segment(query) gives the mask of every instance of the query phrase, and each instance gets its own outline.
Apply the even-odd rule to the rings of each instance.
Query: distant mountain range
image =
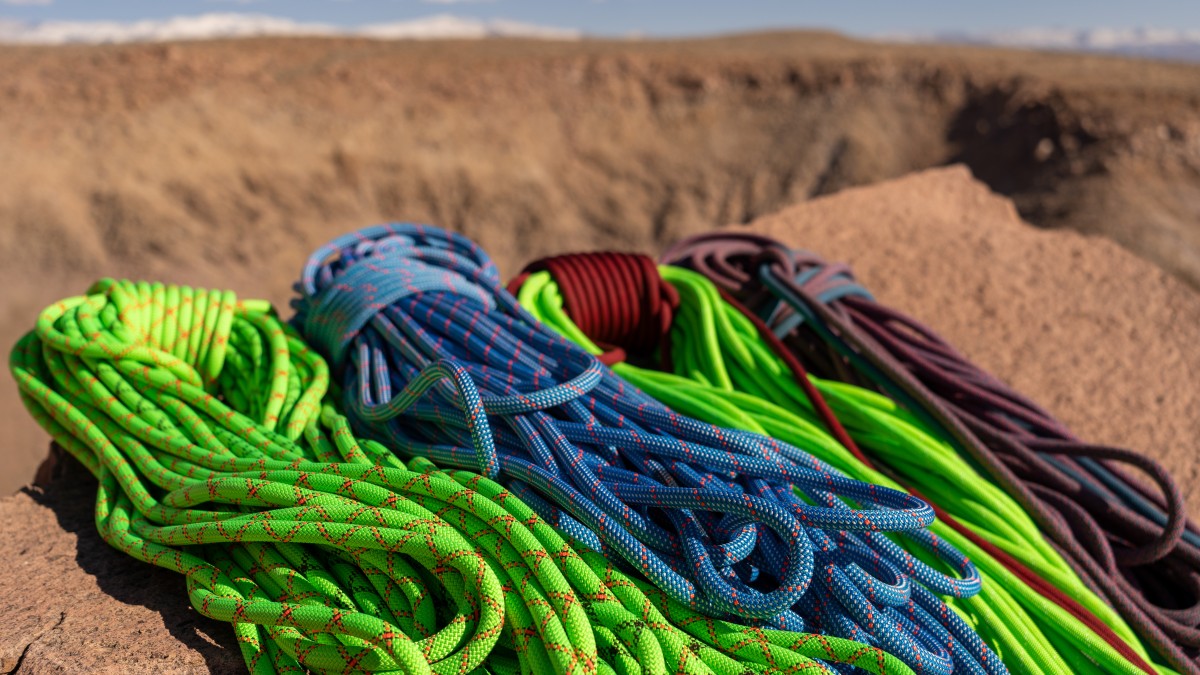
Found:
[[[561,40],[572,40],[581,37],[580,31],[498,19],[484,21],[442,14],[414,20],[347,27],[318,23],[307,23],[267,15],[236,13],[209,13],[200,15],[131,22],[87,21],[59,21],[25,22],[0,19],[0,43],[49,44],[90,43],[111,43],[253,37],[260,36],[358,36],[382,39],[480,39],[494,37],[516,37]]]
[[[1200,61],[1200,30],[1144,28],[1116,29],[1112,28],[1076,29],[1035,27],[1008,31],[988,32],[952,32],[894,35],[886,37],[907,42],[938,42],[1068,51],[1101,52],[1177,60]]]

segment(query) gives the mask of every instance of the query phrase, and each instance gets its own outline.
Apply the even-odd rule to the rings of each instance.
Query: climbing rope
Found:
[[[250,672],[373,672],[464,673],[480,668],[490,672],[660,673],[831,672],[827,664],[850,664],[874,673],[912,673],[902,662],[879,649],[835,637],[747,628],[697,614],[671,601],[643,580],[621,573],[594,551],[570,546],[555,530],[498,484],[471,472],[444,473],[420,457],[406,466],[378,443],[355,440],[344,417],[322,400],[328,385],[328,367],[260,301],[238,302],[233,293],[104,280],[83,295],[49,306],[11,354],[10,365],[26,406],[44,428],[98,479],[96,523],[103,539],[134,558],[184,574],[193,607],[207,616],[231,623]]]
[[[1005,494],[981,479],[948,445],[928,435],[912,417],[882,395],[812,377],[816,391],[804,391],[809,379],[798,362],[788,366],[788,353],[772,354],[755,320],[721,298],[713,284],[694,272],[674,267],[654,268],[644,256],[599,253],[559,256],[531,263],[509,286],[533,315],[596,354],[602,348],[590,338],[603,335],[609,354],[621,354],[613,368],[620,376],[681,412],[715,423],[767,433],[819,453],[823,459],[861,480],[892,485],[856,447],[856,441],[838,434],[843,419],[857,438],[909,486],[918,486],[944,508],[932,530],[968,552],[990,582],[978,597],[953,603],[976,617],[990,612],[995,620],[975,623],[979,631],[1000,652],[1010,669],[1027,672],[1153,672],[1133,634],[1114,613],[1086,588],[1041,536],[1032,520]],[[656,345],[671,344],[675,375],[639,368],[624,358],[651,361]],[[670,313],[675,320],[664,327],[655,317]],[[1119,637],[1096,614],[1123,630]],[[658,338],[647,340],[642,334],[649,329],[658,331]],[[836,426],[831,438],[817,426]],[[1057,607],[1047,607],[1047,598],[1069,612],[1069,618]],[[1087,608],[1058,588],[1068,588]],[[595,284],[595,279],[630,281]]]
[[[499,285],[493,265],[468,242],[428,228],[383,226],[355,234],[319,251],[306,269],[297,321],[343,373],[347,408],[355,428],[389,444],[355,439],[347,419],[325,401],[329,369],[262,301],[237,302],[233,294],[108,280],[45,311],[9,360],[26,405],[52,436],[98,478],[97,527],[106,541],[137,558],[183,573],[196,610],[232,624],[251,672],[781,672],[825,672],[850,665],[872,672],[1006,672],[975,630],[1030,672],[1137,672],[1145,653],[1131,649],[1129,630],[1088,592],[1006,503],[989,516],[976,492],[968,500],[921,487],[966,514],[929,528],[931,507],[876,471],[841,422],[888,465],[959,458],[928,435],[946,424],[898,386],[911,415],[875,394],[828,382],[815,389],[801,367],[751,339],[761,326],[729,305],[697,310],[698,277],[644,286],[654,265],[625,263],[613,281],[628,291],[645,292],[645,315],[621,318],[605,358],[626,372],[625,358],[681,364],[691,381],[646,370],[644,389],[720,428],[675,413],[624,383],[587,354],[541,328]],[[1029,402],[1009,400],[979,418],[1061,464],[1063,453],[1087,452],[1101,459],[1066,464],[1089,495],[1105,492],[1162,530],[1130,525],[1135,534],[1192,544],[1167,478],[1159,497],[1102,460],[1131,458],[1081,444]],[[786,310],[766,313],[783,333],[833,326],[817,311]],[[807,346],[830,371],[863,382],[851,354]],[[1113,538],[1122,563],[1155,555],[1160,542]],[[723,316],[748,360],[705,328]],[[837,279],[822,301],[864,294]],[[661,350],[664,326],[695,331]],[[1018,592],[991,593],[993,576]],[[964,378],[992,394],[997,383]],[[958,550],[982,561],[982,575]],[[603,304],[591,320],[604,327]]]
[[[1187,520],[1180,491],[1160,464],[1132,451],[1083,443],[1050,414],[970,362],[926,326],[873,300],[843,265],[831,265],[809,253],[791,250],[772,240],[751,235],[716,234],[685,241],[664,255],[664,259],[696,269],[741,298],[801,353],[810,354],[828,376],[878,387],[920,416],[923,423],[949,439],[1028,512],[1084,580],[1113,605],[1153,650],[1180,672],[1200,673],[1200,530]],[[1120,464],[1137,468],[1155,483],[1157,492],[1134,478]]]
[[[501,287],[493,263],[467,239],[433,228],[410,225],[372,227],[333,241],[312,254],[298,286],[295,323],[343,375],[346,411],[357,430],[404,454],[426,454],[439,466],[479,469],[487,478],[500,479],[542,516],[583,543],[646,576],[665,595],[693,611],[792,630],[818,624],[832,634],[880,645],[920,672],[1005,672],[997,657],[932,592],[963,598],[979,592],[979,573],[958,551],[927,531],[933,513],[927,504],[900,491],[852,480],[798,448],[761,435],[712,426],[677,414],[624,383],[587,353],[540,325]],[[878,532],[899,532],[938,562],[938,568],[927,565]]]

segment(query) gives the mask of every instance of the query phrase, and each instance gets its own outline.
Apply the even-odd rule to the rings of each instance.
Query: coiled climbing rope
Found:
[[[927,531],[932,510],[924,502],[900,491],[852,480],[802,450],[762,435],[715,427],[677,414],[621,381],[586,352],[540,325],[501,287],[493,263],[467,239],[434,228],[390,224],[366,229],[330,242],[311,256],[298,287],[296,324],[344,375],[345,407],[357,430],[401,452],[427,454],[437,465],[480,469],[487,477],[500,479],[557,527],[642,574],[670,598],[695,611],[797,630],[817,622],[830,633],[875,642],[921,672],[946,673],[961,663],[965,672],[1005,672],[999,658],[930,591],[963,598],[979,592],[979,573],[958,551]],[[898,532],[938,562],[938,569],[925,564],[878,532]]]
[[[232,294],[110,280],[46,310],[9,360],[27,406],[52,435],[98,477],[97,525],[104,539],[132,556],[183,573],[196,610],[231,623],[252,672],[823,672],[852,665],[872,672],[1006,672],[976,631],[1027,672],[1134,672],[1145,656],[1124,624],[1083,588],[1008,501],[993,515],[980,507],[986,487],[964,500],[932,483],[920,489],[962,513],[928,530],[930,507],[876,471],[841,424],[890,467],[964,467],[930,436],[950,426],[939,414],[978,415],[962,424],[986,440],[1010,438],[1076,481],[1084,513],[1102,497],[1122,503],[1116,523],[1090,513],[1113,558],[1096,558],[1159,611],[1169,591],[1118,566],[1170,573],[1161,547],[1195,543],[1166,475],[1122,452],[1084,445],[1037,407],[949,359],[950,347],[891,315],[873,314],[878,332],[848,348],[829,339],[847,332],[804,302],[784,310],[767,295],[782,293],[767,269],[764,313],[782,334],[814,329],[833,349],[800,344],[827,374],[879,385],[917,413],[911,416],[881,397],[824,381],[815,390],[800,367],[753,339],[758,324],[718,301],[684,271],[650,284],[648,260],[618,262],[613,282],[658,300],[603,335],[607,363],[652,358],[682,368],[692,380],[617,365],[648,391],[717,428],[665,409],[537,325],[500,288],[491,263],[467,242],[424,228],[384,227],[358,233],[318,253],[307,268],[298,321],[344,373],[347,405],[356,428],[392,446],[355,438],[346,419],[325,398],[328,368],[263,302],[238,303]],[[920,401],[921,390],[859,353],[881,344],[918,364],[919,385],[975,395],[968,411]],[[854,305],[865,292],[817,263],[796,273],[821,302]],[[1124,475],[1112,458],[1144,467],[1162,486],[1159,496]],[[685,331],[672,350],[661,350],[666,325]],[[602,303],[585,323],[605,328]],[[722,319],[732,342],[708,330]],[[981,562],[982,575],[957,550]]]
[[[1113,605],[1154,651],[1180,672],[1200,673],[1200,530],[1186,519],[1181,493],[1163,468],[1149,458],[1127,450],[1084,443],[1046,411],[973,364],[920,322],[877,302],[855,280],[845,265],[830,265],[809,252],[793,251],[770,239],[749,235],[715,234],[687,240],[666,253],[662,259],[697,269],[741,298],[801,352],[815,356],[828,375],[877,386],[921,416],[925,423],[950,440],[1025,508],[1083,579]],[[1156,484],[1155,492],[1119,465],[1135,466]]]
[[[911,673],[911,669],[882,650],[834,637],[746,628],[697,614],[669,600],[643,580],[621,573],[594,551],[572,547],[534,512],[493,481],[469,472],[444,473],[420,457],[406,466],[378,443],[355,440],[344,417],[322,399],[328,385],[328,367],[260,301],[238,302],[232,293],[102,280],[85,295],[49,306],[11,354],[10,365],[27,408],[51,435],[98,478],[96,522],[102,538],[135,558],[182,573],[195,609],[232,625],[251,673],[296,672],[618,672],[830,672],[825,663],[851,664],[876,673]]]

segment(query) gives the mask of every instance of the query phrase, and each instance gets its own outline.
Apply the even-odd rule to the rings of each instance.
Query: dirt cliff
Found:
[[[820,33],[779,33],[707,40],[555,43],[499,40],[424,43],[337,39],[285,39],[130,45],[0,48],[0,342],[6,349],[50,301],[79,292],[99,276],[141,277],[225,287],[283,302],[306,252],[332,235],[382,219],[419,219],[458,229],[479,240],[508,272],[531,257],[569,249],[615,247],[650,250],[694,231],[752,219],[798,201],[945,163],[962,161],[1036,224],[1105,234],[1188,280],[1200,281],[1197,164],[1200,160],[1200,67],[1103,57],[965,48],[868,44]],[[0,406],[9,434],[0,493],[26,482],[42,446],[5,377]]]

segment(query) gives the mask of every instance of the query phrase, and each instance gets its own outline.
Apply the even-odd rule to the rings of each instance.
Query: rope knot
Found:
[[[407,296],[428,292],[443,292],[471,297],[489,310],[495,307],[495,292],[499,287],[499,277],[494,264],[474,243],[460,235],[415,224],[387,224],[361,230],[336,239],[315,252],[308,260],[297,288],[302,298],[292,301],[297,313],[293,321],[337,369],[344,365],[349,345],[375,315]]]

